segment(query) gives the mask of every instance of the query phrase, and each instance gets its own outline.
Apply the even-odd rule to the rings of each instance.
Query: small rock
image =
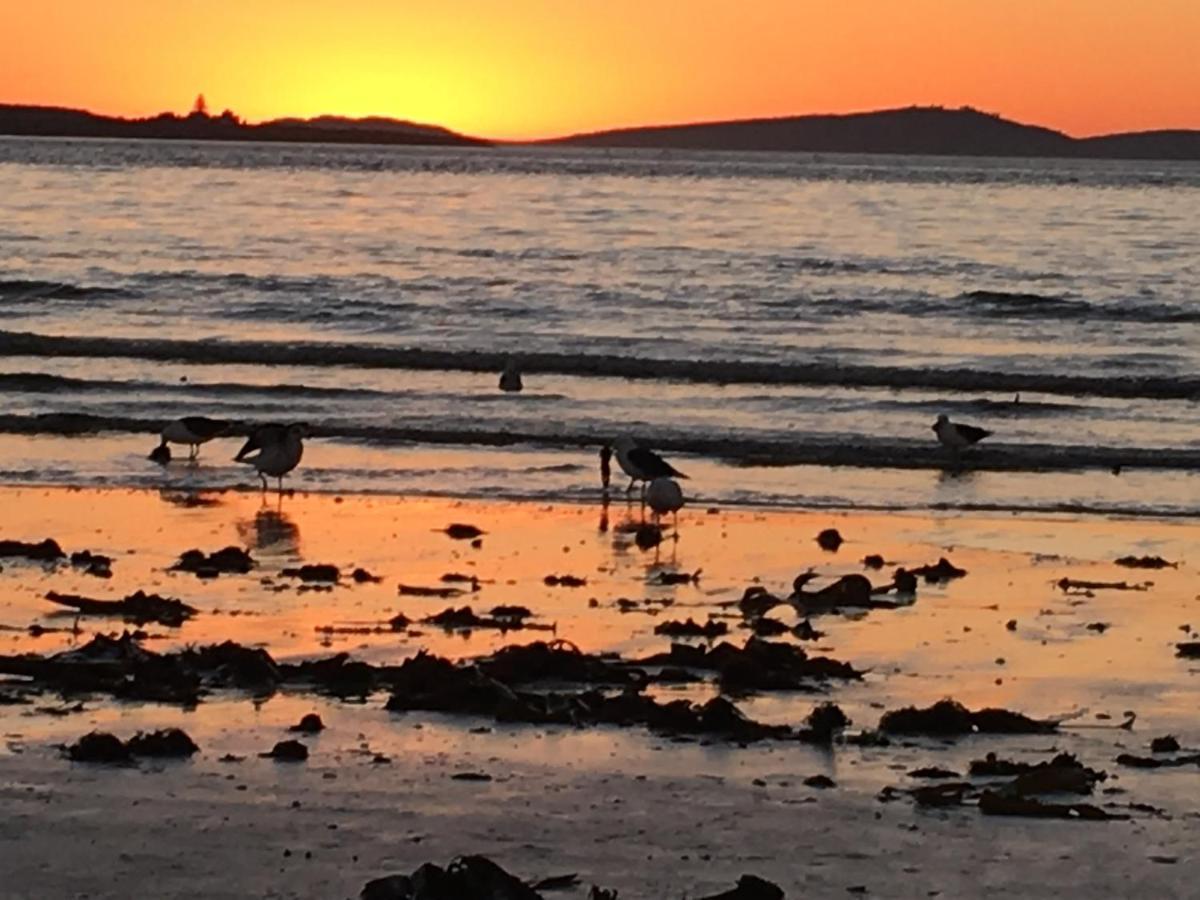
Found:
[[[294,740],[284,740],[276,743],[272,750],[259,755],[265,758],[271,758],[281,761],[297,762],[307,760],[309,753],[308,748],[301,742]]]
[[[315,713],[308,713],[303,716],[299,722],[288,729],[288,731],[309,734],[315,734],[324,730],[325,726],[319,715]]]
[[[821,531],[816,537],[816,541],[820,547],[828,552],[836,552],[844,542],[844,540],[837,529],[830,528]]]

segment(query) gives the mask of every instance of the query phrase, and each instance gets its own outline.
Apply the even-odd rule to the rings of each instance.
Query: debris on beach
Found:
[[[220,644],[186,648],[173,656],[164,658],[178,660],[193,671],[206,674],[222,687],[234,687],[260,692],[273,690],[281,680],[281,671],[266,649],[246,647],[233,641],[226,641]]]
[[[56,562],[66,558],[66,554],[55,540],[47,538],[37,543],[29,543],[17,540],[0,540],[0,559],[20,558],[37,562]]]
[[[107,579],[112,577],[112,569],[113,559],[105,555],[92,553],[88,550],[74,552],[70,556],[70,561],[73,566],[84,569],[84,573],[91,576]]]
[[[375,575],[363,567],[358,567],[353,570],[351,577],[354,582],[358,584],[369,583],[380,583],[383,579],[379,576]]]
[[[1130,555],[1118,558],[1114,561],[1116,565],[1128,568],[1153,569],[1178,568],[1179,562],[1170,562],[1159,556],[1143,556],[1139,557]]]
[[[521,617],[509,616],[497,616],[483,617],[476,615],[469,605],[458,608],[448,607],[440,612],[419,620],[425,624],[435,625],[448,630],[494,629],[504,631],[528,629],[552,631],[556,628],[551,624],[542,624],[526,622]]]
[[[832,613],[844,608],[863,609],[892,609],[900,605],[894,600],[879,596],[887,591],[877,591],[865,576],[856,573],[843,576],[831,584],[815,591],[805,590],[805,586],[816,575],[810,571],[798,576],[794,583],[794,593],[787,599],[791,604],[801,609],[807,614]]]
[[[486,857],[480,856],[465,856],[454,859],[445,869],[432,863],[425,863],[408,875],[398,874],[372,880],[365,885],[360,894],[361,900],[545,900],[539,892]]]
[[[657,576],[651,579],[650,583],[665,586],[670,586],[682,584],[699,584],[702,569],[698,569],[693,573],[681,572],[674,572],[660,571]]]
[[[337,583],[340,578],[340,569],[334,564],[305,564],[299,567],[284,568],[280,573],[281,577],[295,578],[304,582]]]
[[[487,533],[473,525],[461,523],[452,523],[441,531],[453,540],[472,540],[477,539]]]
[[[405,661],[389,678],[394,692],[385,707],[391,712],[425,711],[492,716],[496,721],[527,724],[612,725],[624,727],[642,726],[656,732],[683,737],[707,737],[745,743],[771,738],[784,739],[794,734],[788,725],[768,725],[749,719],[728,700],[720,696],[700,705],[682,699],[663,703],[641,693],[639,684],[631,686],[614,695],[594,688],[586,691],[544,693],[520,691],[490,675],[480,665],[460,665],[423,652]]]
[[[936,564],[925,565],[911,570],[911,574],[924,579],[929,583],[942,582],[966,576],[967,571],[956,566],[945,557],[941,557]]]
[[[170,569],[192,573],[201,578],[215,578],[222,574],[245,574],[251,571],[257,563],[247,551],[235,546],[229,546],[208,555],[198,549],[192,549],[185,551]]]
[[[1021,774],[1033,768],[1033,764],[1008,760],[1000,758],[993,752],[989,752],[984,759],[970,761],[969,774],[974,777],[1001,777]]]
[[[559,575],[551,574],[544,577],[543,582],[546,586],[556,586],[574,588],[586,586],[588,582],[586,578],[572,575]]]
[[[1152,769],[1189,766],[1194,765],[1200,766],[1200,753],[1188,754],[1167,759],[1160,757],[1145,757],[1124,753],[1116,756],[1116,762],[1121,765],[1133,768]]]
[[[488,614],[496,618],[514,619],[519,620],[531,617],[533,613],[528,607],[508,604],[510,605],[499,605],[490,609]]]
[[[302,743],[296,740],[285,740],[276,743],[271,750],[260,754],[261,758],[269,758],[284,762],[301,762],[307,760],[309,753],[308,748]]]
[[[1130,815],[1109,813],[1095,805],[1084,803],[1063,804],[1047,802],[1032,798],[1008,796],[985,790],[980,796],[978,803],[980,811],[986,815],[1070,819],[1092,821],[1129,820]]]
[[[625,665],[617,658],[582,653],[577,646],[568,641],[560,640],[508,646],[477,662],[477,666],[487,675],[507,685],[526,684],[539,681],[568,682],[582,684],[634,685],[644,683],[646,678],[643,672]]]
[[[840,534],[836,528],[828,528],[823,530],[817,535],[815,539],[819,547],[828,552],[836,552],[844,542],[844,538]]]
[[[139,732],[129,740],[127,745],[130,753],[135,756],[163,758],[185,758],[199,752],[199,748],[188,734],[179,728],[168,728],[148,733]]]
[[[815,743],[827,744],[832,743],[834,737],[850,725],[851,721],[835,703],[825,702],[814,708],[805,720],[806,730],[803,735],[806,740]]]
[[[454,572],[442,574],[439,580],[444,584],[467,584],[472,592],[478,592],[480,589],[480,581],[478,577],[474,575],[470,575]]]
[[[462,589],[455,587],[432,587],[402,584],[398,584],[398,594],[406,596],[431,597],[445,599],[456,597],[465,593]]]
[[[1176,644],[1176,655],[1181,658],[1200,658],[1200,642],[1184,642]]]
[[[895,734],[919,734],[941,736],[956,736],[977,733],[1012,734],[1035,734],[1056,732],[1059,722],[1051,720],[1038,720],[1005,709],[991,708],[974,711],[951,699],[944,699],[927,708],[908,707],[883,713],[879,725],[880,732]]]
[[[865,568],[878,570],[883,568],[887,563],[882,555],[876,554],[869,554],[863,558],[862,563]]]
[[[198,747],[185,732],[177,728],[169,728],[149,733],[139,732],[126,743],[110,733],[92,731],[65,749],[67,757],[73,761],[115,764],[128,764],[136,757],[173,758],[188,757],[199,751]]]
[[[292,732],[308,734],[314,734],[319,733],[325,729],[325,726],[319,715],[315,713],[307,713],[302,717],[298,723],[287,729]]]
[[[911,770],[907,773],[909,777],[914,778],[937,780],[946,779],[957,779],[961,777],[959,774],[953,771],[934,766],[930,767],[923,767]]]
[[[1146,591],[1154,582],[1146,582],[1131,584],[1125,581],[1115,582],[1106,582],[1072,579],[1064,576],[1056,584],[1063,593],[1089,595],[1091,591],[1101,590],[1132,591]]]
[[[144,649],[132,635],[125,633],[119,639],[98,635],[81,647],[44,657],[31,654],[0,656],[0,674],[19,675],[30,679],[38,688],[54,690],[64,694],[85,692],[102,693],[125,699],[193,705],[199,700],[200,675],[174,655],[161,655]]]
[[[895,570],[891,587],[899,594],[912,595],[916,593],[918,584],[916,575],[901,566]]]
[[[718,683],[724,690],[739,692],[761,690],[813,690],[813,682],[832,678],[856,680],[862,677],[850,664],[826,657],[809,657],[803,649],[794,645],[751,637],[742,648],[724,641],[711,649],[687,644],[672,644],[669,651],[636,661],[636,665],[658,665],[717,672]]]
[[[722,621],[711,619],[702,624],[695,622],[690,616],[686,621],[670,620],[659,623],[654,629],[654,634],[678,638],[702,638],[711,640],[724,635],[728,633],[728,624]]]
[[[62,594],[52,591],[45,596],[46,600],[72,609],[83,615],[118,616],[131,623],[140,625],[152,622],[171,627],[179,627],[198,612],[195,608],[177,599],[166,598],[140,590],[120,600],[105,600]]]
[[[127,745],[114,735],[106,732],[94,732],[85,735],[64,750],[71,761],[119,764],[132,762],[132,756]]]
[[[1181,748],[1179,743],[1176,737],[1172,735],[1166,735],[1152,739],[1150,747],[1152,753],[1167,753],[1178,752]]]
[[[738,601],[737,605],[742,615],[748,618],[761,617],[777,606],[785,605],[786,601],[768,591],[760,585],[753,585],[745,590],[742,598]]]
[[[739,879],[735,887],[722,893],[699,898],[699,900],[784,900],[786,894],[778,885],[754,875],[744,873]]]

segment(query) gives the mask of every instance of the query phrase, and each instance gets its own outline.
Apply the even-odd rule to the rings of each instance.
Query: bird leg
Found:
[[[633,489],[636,483],[636,479],[631,478],[629,485],[624,493],[629,494]]]
[[[268,489],[268,482],[267,478],[264,473],[259,473],[262,484],[262,491],[264,495]]]

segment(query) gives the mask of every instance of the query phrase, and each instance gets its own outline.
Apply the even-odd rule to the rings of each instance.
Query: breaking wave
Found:
[[[810,362],[763,362],[740,360],[656,359],[619,355],[531,352],[520,355],[525,371],[585,377],[664,380],[716,384],[751,384],[944,390],[954,392],[1044,393],[1077,396],[1189,400],[1200,400],[1200,376],[1108,376],[1000,371],[969,368],[916,367]],[[509,353],[478,350],[442,350],[340,343],[153,339],[59,336],[0,330],[0,356],[117,358],[214,364],[283,365],[380,369],[496,372],[504,367]]]

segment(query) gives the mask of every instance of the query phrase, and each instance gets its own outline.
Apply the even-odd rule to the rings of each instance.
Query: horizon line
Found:
[[[780,114],[678,121],[663,121],[646,124],[621,124],[539,136],[496,138],[460,130],[435,122],[424,122],[394,114],[376,112],[357,115],[335,112],[322,112],[308,115],[285,113],[254,121],[240,117],[232,107],[225,107],[220,114],[206,113],[208,118],[219,118],[226,112],[232,113],[242,125],[259,126],[286,119],[305,121],[326,117],[350,120],[377,119],[406,123],[420,127],[442,129],[459,136],[496,144],[518,144],[551,142],[616,132],[723,125],[820,117],[839,118],[916,109],[977,113],[1026,127],[1050,130],[1073,140],[1085,140],[1120,135],[1172,132],[1199,132],[1200,126],[1141,128],[1135,130],[1101,131],[1090,134],[1074,134],[1055,126],[1024,121],[968,104],[914,103],[902,106],[889,106],[834,112],[795,112]],[[46,103],[0,100],[0,106],[26,107],[63,110],[121,120],[152,119],[166,114],[187,119],[194,111],[180,113],[172,109],[136,115],[124,115],[102,112],[93,109]]]

